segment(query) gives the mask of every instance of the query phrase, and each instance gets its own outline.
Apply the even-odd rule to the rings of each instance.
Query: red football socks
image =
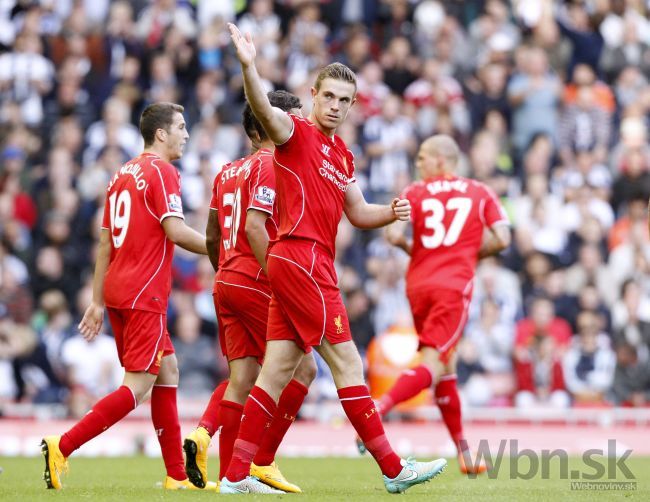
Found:
[[[461,442],[464,438],[462,424],[461,404],[456,385],[457,379],[455,374],[451,375],[443,375],[435,388],[435,398],[443,419],[452,439],[457,446],[459,453],[462,451]],[[462,444],[467,444],[463,440]]]
[[[345,413],[368,450],[376,460],[383,474],[392,479],[402,470],[401,459],[392,449],[386,437],[378,410],[370,397],[368,387],[363,385],[340,388],[338,394]]]
[[[177,480],[182,480],[187,478],[185,471],[182,451],[180,427],[177,409],[177,386],[154,385],[151,396],[151,416],[155,431],[157,435],[166,469],[167,475]]]
[[[231,481],[240,481],[249,475],[251,463],[258,450],[264,435],[270,426],[277,409],[275,401],[260,387],[254,386],[251,391],[249,397],[245,403],[238,435],[235,442],[231,461],[226,472],[226,477]]]
[[[229,381],[224,379],[216,388],[212,394],[208,404],[198,424],[198,426],[206,429],[210,437],[214,436],[217,429],[218,417],[218,409]]]
[[[433,381],[430,369],[424,365],[420,365],[415,368],[405,370],[400,376],[389,392],[384,395],[378,403],[378,407],[382,416],[385,416],[394,406],[415,396],[423,390],[431,386]]]
[[[308,392],[308,388],[293,378],[284,390],[280,397],[276,413],[269,429],[264,436],[259,449],[253,460],[256,465],[264,466],[269,465],[273,462],[278,448],[288,429],[295,420],[297,414]]]
[[[101,399],[83,418],[68,431],[62,435],[59,446],[62,454],[67,457],[74,451],[87,442],[103,432],[123,418],[137,406],[134,394],[131,389],[125,386],[121,386],[117,390]]]
[[[218,412],[219,451],[220,467],[219,480],[224,477],[231,460],[235,441],[237,438],[244,406],[238,403],[226,400],[222,400],[219,405]]]

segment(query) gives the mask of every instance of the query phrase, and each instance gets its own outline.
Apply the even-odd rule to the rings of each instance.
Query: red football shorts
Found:
[[[415,327],[418,334],[420,347],[426,346],[434,348],[438,351],[442,362],[446,364],[462,335],[468,316],[468,309],[471,299],[471,295],[464,295],[459,291],[443,289],[430,290],[407,291],[408,300],[411,306]]]
[[[175,352],[166,325],[166,315],[149,311],[126,309],[117,309],[109,307],[107,309],[109,320],[113,330],[119,359],[125,370],[131,372],[147,372],[154,375],[158,375],[162,358]]]
[[[268,273],[273,293],[269,309],[267,332],[267,340],[294,340],[305,353],[311,352],[311,347],[320,345],[324,336],[332,345],[352,340],[346,311],[337,284],[337,278],[332,258],[314,242],[295,239],[287,239],[274,244],[268,255]]]
[[[255,357],[261,362],[264,355],[266,344],[266,331],[271,294],[268,284],[260,283],[245,275],[231,271],[220,271],[216,278],[213,298],[219,322],[219,333],[220,343],[224,356],[230,361],[245,357]]]

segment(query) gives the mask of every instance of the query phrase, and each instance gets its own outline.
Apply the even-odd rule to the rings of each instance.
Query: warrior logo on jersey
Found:
[[[175,194],[171,194],[168,196],[169,202],[169,208],[173,211],[178,212],[182,212],[182,202],[180,196],[179,196]]]
[[[342,334],[343,332],[343,325],[341,315],[339,314],[338,316],[334,317],[334,323],[337,329],[336,333],[338,334]]]
[[[273,205],[275,197],[275,190],[265,186],[261,186],[257,188],[257,192],[254,197],[256,201],[262,204],[267,205]]]
[[[329,157],[330,148],[332,147],[322,144],[322,153],[327,156]]]

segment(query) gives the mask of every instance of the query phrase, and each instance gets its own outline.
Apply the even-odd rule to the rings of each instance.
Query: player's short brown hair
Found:
[[[286,112],[292,109],[297,109],[302,108],[302,103],[298,97],[284,90],[277,90],[266,93],[271,106],[279,108]],[[242,124],[249,139],[256,131],[262,141],[266,140],[268,137],[264,129],[255,116],[248,102],[246,102],[242,115]]]
[[[167,102],[159,102],[147,106],[142,113],[140,120],[140,131],[146,147],[153,145],[155,138],[155,134],[158,129],[163,129],[169,132],[173,119],[175,113],[183,113],[184,107],[178,104]]]
[[[356,94],[357,82],[355,73],[347,66],[337,61],[326,66],[319,72],[314,85],[317,91],[320,90],[321,83],[324,79],[329,78],[346,82],[351,83],[355,86],[355,92]]]

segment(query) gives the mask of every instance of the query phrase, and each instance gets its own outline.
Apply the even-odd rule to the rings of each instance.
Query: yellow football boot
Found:
[[[249,475],[256,477],[262,482],[270,486],[289,493],[302,493],[302,490],[296,485],[287,481],[274,461],[271,465],[265,466],[258,466],[252,462]]]
[[[205,488],[207,476],[208,449],[210,445],[211,439],[206,429],[202,427],[197,427],[184,439],[183,448],[186,457],[185,466],[186,473],[192,484],[199,488]]]
[[[180,481],[176,480],[172,477],[166,476],[162,488],[168,490],[202,490],[219,492],[219,486],[218,482],[209,481],[205,484],[205,488],[199,488],[197,487],[187,479]]]
[[[62,489],[61,476],[68,472],[68,465],[67,458],[63,456],[59,448],[59,444],[61,436],[47,436],[42,439],[41,446],[41,450],[45,460],[45,468],[43,478],[45,480],[48,489]]]

